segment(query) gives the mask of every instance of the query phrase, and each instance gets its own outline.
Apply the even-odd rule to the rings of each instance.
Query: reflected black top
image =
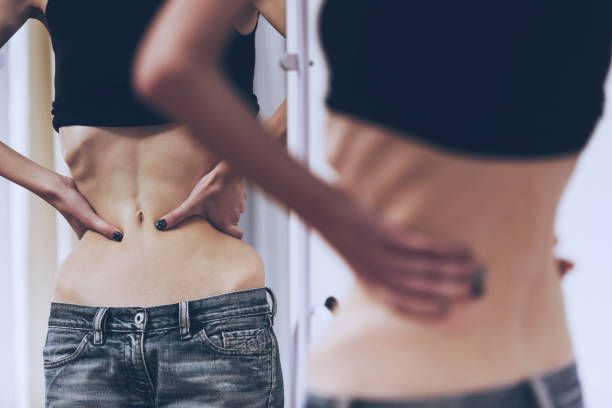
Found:
[[[102,1],[82,0],[49,0],[46,11],[46,17],[55,54],[55,100],[53,104],[53,125],[56,130],[63,126],[77,125],[92,126],[143,126],[167,123],[171,121],[140,101],[133,92],[130,80],[133,59],[137,46],[149,23],[162,4],[164,0],[106,0]],[[255,110],[259,110],[257,99],[253,92],[253,79],[255,59],[255,32],[245,36],[235,33],[228,46],[225,57],[225,68],[235,86]]]
[[[507,1],[473,0],[460,1],[366,0],[327,0],[320,19],[321,36],[330,67],[331,79],[327,103],[330,109],[389,127],[442,148],[477,155],[515,157],[546,156],[577,152],[585,145],[601,113],[604,99],[603,86],[610,62],[612,43],[612,0],[517,0]]]

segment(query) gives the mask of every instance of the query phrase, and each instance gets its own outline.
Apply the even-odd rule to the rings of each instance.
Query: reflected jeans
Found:
[[[59,303],[52,303],[46,343],[43,351],[46,383],[46,406],[50,408],[69,407],[73,408],[168,407],[283,407],[283,385],[277,341],[272,328],[276,305],[272,292],[266,288],[236,292],[176,304],[146,308],[132,307],[91,307]],[[272,308],[268,305],[267,292],[272,297]]]

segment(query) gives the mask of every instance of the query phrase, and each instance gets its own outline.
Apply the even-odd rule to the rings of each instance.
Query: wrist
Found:
[[[232,166],[228,162],[224,160],[217,164],[213,171],[214,178],[221,181],[227,182],[235,180],[239,180],[243,178],[243,176],[236,172]]]
[[[74,181],[71,178],[60,175],[56,173],[52,173],[50,180],[42,186],[36,194],[55,208],[59,204],[65,195],[66,190],[70,189],[74,185]]]

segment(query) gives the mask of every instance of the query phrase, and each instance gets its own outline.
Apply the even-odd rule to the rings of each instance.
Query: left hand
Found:
[[[191,216],[200,216],[205,218],[216,228],[220,231],[241,240],[244,234],[238,224],[241,214],[245,211],[247,196],[245,178],[235,174],[226,164],[222,162],[200,180],[188,197],[181,205],[161,218],[156,223],[157,229],[162,230],[170,229]]]

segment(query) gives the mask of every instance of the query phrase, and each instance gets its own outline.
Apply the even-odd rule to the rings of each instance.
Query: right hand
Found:
[[[111,240],[120,242],[123,238],[123,234],[121,230],[105,221],[97,215],[88,201],[79,191],[74,180],[68,177],[61,176],[60,187],[54,198],[47,201],[59,212],[60,212],[75,232],[80,241],[86,231],[90,230],[99,233],[107,238]]]
[[[347,204],[343,209],[343,214],[337,222],[331,222],[331,226],[320,228],[322,233],[340,252],[349,264],[367,292],[396,311],[418,317],[430,319],[445,317],[457,303],[481,297],[484,293],[484,268],[476,262],[469,249],[446,238],[435,237],[413,229],[402,229],[363,211],[354,204]]]

